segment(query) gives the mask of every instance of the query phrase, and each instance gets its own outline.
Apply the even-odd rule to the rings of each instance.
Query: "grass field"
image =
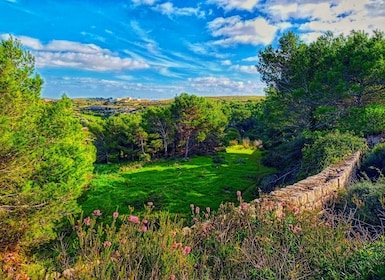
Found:
[[[95,209],[99,209],[107,214],[113,212],[118,208],[120,213],[128,213],[128,205],[133,206],[136,212],[142,210],[148,201],[154,202],[155,210],[165,210],[173,213],[188,214],[190,210],[189,204],[193,204],[204,209],[208,207],[214,210],[224,201],[236,201],[236,190],[242,191],[245,200],[250,200],[254,198],[257,187],[256,183],[259,177],[273,171],[261,165],[260,160],[263,153],[258,150],[246,149],[239,147],[233,147],[215,156],[198,156],[186,161],[174,160],[152,163],[144,166],[136,165],[102,164],[96,165],[94,178],[91,183],[89,189],[79,201],[86,216]]]

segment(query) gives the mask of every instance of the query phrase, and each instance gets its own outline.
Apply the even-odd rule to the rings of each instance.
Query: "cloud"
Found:
[[[238,10],[243,10],[252,11],[256,6],[259,1],[260,0],[209,0],[208,3],[210,4],[214,4],[218,6],[223,8],[225,11]]]
[[[132,0],[132,3],[135,5],[147,5],[151,6],[155,4],[154,3],[158,0]]]
[[[225,77],[214,77],[210,76],[208,77],[204,77],[192,78],[188,79],[190,86],[196,91],[203,94],[228,95],[247,95],[245,94],[262,95],[263,93],[263,89],[265,85],[259,82],[247,81],[235,81]]]
[[[251,74],[257,74],[258,72],[255,66],[253,65],[233,65],[229,68],[232,70],[234,70],[240,72]]]
[[[331,31],[336,35],[343,34],[347,35],[352,30],[362,30],[370,32],[384,25],[385,9],[385,2],[380,0],[352,0],[348,1],[340,0],[334,0],[330,1],[322,0],[298,0],[294,1],[290,0],[272,0],[267,4],[260,4],[258,7],[259,10],[263,11],[274,24],[281,29],[286,29],[281,25],[286,25],[286,28],[294,27],[298,29],[300,33],[300,38],[306,42],[310,42],[315,40],[319,36],[327,31]]]
[[[232,65],[232,64],[230,60],[223,60],[222,62],[221,60],[221,65],[227,66]]]
[[[270,24],[266,19],[259,17],[253,19],[247,20],[242,20],[240,16],[226,17],[228,18],[219,17],[208,23],[208,27],[213,37],[218,37],[222,38],[213,42],[216,45],[220,45],[226,47],[233,45],[240,44],[248,44],[255,45],[262,44],[266,45],[272,42],[278,29],[278,27]]]
[[[193,8],[189,7],[179,8],[174,6],[173,3],[169,2],[165,2],[154,7],[154,10],[158,11],[163,14],[171,17],[172,16],[192,16],[190,15],[204,16],[204,12],[202,13],[199,8]]]
[[[53,98],[59,98],[62,93],[65,92],[71,97],[96,97],[96,95],[106,97],[127,97],[151,99],[164,99],[173,97],[186,90],[183,86],[170,84],[166,85],[150,83],[133,82],[124,80],[100,79],[88,77],[73,77],[66,76],[62,77],[53,77],[45,82],[43,92],[43,96],[49,96]],[[63,92],[58,92],[59,87]]]
[[[84,44],[77,42],[62,40],[53,40],[44,45],[37,39],[25,36],[15,36],[23,45],[31,50],[35,57],[36,66],[39,68],[51,67],[64,68],[75,68],[84,70],[101,71],[109,71],[132,70],[149,68],[149,65],[145,61],[132,59],[133,58],[123,58],[113,54],[110,50],[101,48],[99,46],[92,44]],[[1,37],[7,37],[7,35],[2,35]]]

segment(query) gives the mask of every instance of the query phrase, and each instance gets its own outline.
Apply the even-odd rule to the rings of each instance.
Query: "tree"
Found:
[[[26,245],[38,245],[54,237],[53,228],[67,214],[77,210],[76,199],[80,194],[92,169],[94,158],[93,146],[87,141],[88,135],[82,128],[79,121],[74,114],[71,101],[65,97],[60,101],[49,103],[43,102],[40,98],[42,80],[39,76],[34,74],[34,60],[31,54],[23,49],[19,42],[12,38],[2,41],[0,48],[0,142],[2,148],[0,152],[0,248],[4,249],[16,247],[21,244]]]
[[[171,141],[171,139],[175,133],[175,127],[173,126],[170,107],[168,106],[160,107],[162,106],[152,106],[148,107],[144,113],[143,119],[145,123],[145,128],[148,133],[154,135],[155,140],[157,135],[161,138],[164,153],[164,157],[168,157],[169,153],[168,151],[168,147]]]
[[[184,147],[184,157],[186,158],[189,156],[190,150],[194,148],[195,142],[203,142],[207,137],[210,132],[213,136],[213,133],[223,130],[227,121],[226,117],[220,109],[219,105],[208,101],[204,98],[184,93],[178,96],[177,96],[171,106],[171,110],[172,116],[175,121],[175,126],[178,139],[178,147]]]
[[[359,116],[376,115],[379,111],[368,111],[368,106],[372,104],[383,104],[385,89],[385,41],[383,33],[376,31],[372,37],[363,32],[352,31],[346,38],[342,35],[335,37],[330,31],[308,45],[300,41],[298,37],[292,33],[283,34],[276,49],[270,45],[259,53],[260,63],[256,66],[262,79],[267,85],[267,98],[263,105],[263,114],[261,120],[264,126],[263,133],[264,147],[273,148],[270,151],[280,151],[281,155],[288,155],[293,151],[297,151],[294,155],[296,160],[291,161],[283,156],[280,165],[279,160],[271,161],[285,173],[289,172],[288,168],[299,170],[302,149],[308,138],[304,136],[319,131],[339,129],[343,131],[350,127],[358,133],[356,124],[349,125],[353,115]],[[275,158],[271,152],[265,157]],[[381,122],[376,129],[382,127]]]

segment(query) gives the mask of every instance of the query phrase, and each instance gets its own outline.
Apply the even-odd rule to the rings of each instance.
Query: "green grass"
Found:
[[[208,207],[215,210],[224,201],[236,201],[236,191],[241,190],[245,200],[250,200],[256,197],[257,181],[259,177],[273,171],[261,165],[260,160],[262,155],[262,151],[233,147],[215,157],[220,158],[219,163],[215,163],[212,156],[200,156],[194,157],[187,161],[179,160],[152,163],[144,166],[145,167],[114,164],[100,164],[96,165],[94,178],[91,183],[89,189],[79,201],[86,216],[96,208],[110,214],[118,208],[120,213],[128,213],[128,205],[132,206],[140,212],[148,201],[153,201],[156,210],[165,210],[171,213],[187,214],[190,210],[189,205],[193,204],[204,209]]]

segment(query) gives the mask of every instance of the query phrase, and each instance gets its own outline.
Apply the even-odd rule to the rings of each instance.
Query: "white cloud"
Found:
[[[251,62],[258,62],[259,60],[259,56],[257,55],[255,56],[249,57],[242,59],[242,61]]]
[[[278,29],[277,27],[268,23],[265,18],[259,17],[248,20],[242,20],[240,16],[234,16],[226,18],[220,17],[208,23],[208,27],[211,32],[212,36],[222,38],[214,42],[215,45],[220,45],[225,47],[238,44],[249,44],[253,45],[264,44],[268,44],[272,42]]]
[[[148,6],[154,5],[154,3],[158,0],[132,0],[133,4],[136,5],[150,5]]]
[[[39,51],[34,53],[36,60],[36,65],[38,68],[51,67],[76,68],[79,69],[97,71],[109,71],[132,70],[140,69],[149,68],[148,64],[142,61],[137,61],[130,58],[121,58],[117,56],[113,56],[105,54],[99,53],[94,54],[77,52],[59,52],[53,51],[49,52],[45,51]]]
[[[233,65],[229,68],[231,69],[240,72],[251,74],[257,74],[258,72],[255,66],[253,65]]]
[[[156,6],[154,9],[165,15],[170,16],[186,16],[195,15],[200,16],[204,15],[204,13],[202,14],[199,9],[200,8],[193,8],[189,7],[179,8],[174,6],[172,2],[166,2]]]
[[[212,4],[216,4],[217,6],[222,7],[225,11],[236,10],[245,10],[252,11],[256,6],[259,1],[260,0],[209,0],[208,3]]]
[[[184,87],[179,85],[167,85],[148,83],[133,82],[122,80],[100,79],[88,77],[71,77],[65,76],[63,77],[53,77],[45,82],[43,93],[43,96],[49,96],[57,99],[63,92],[67,93],[69,97],[94,97],[98,96],[109,97],[128,97],[148,99],[162,99],[171,98],[187,90]],[[62,91],[58,92],[58,87]]]
[[[224,94],[233,95],[247,95],[245,94],[262,95],[263,93],[263,89],[265,85],[259,82],[255,81],[235,81],[225,77],[214,77],[210,76],[208,77],[191,78],[188,81],[191,87],[196,91],[203,94],[218,95],[226,95]]]
[[[232,64],[230,60],[223,60],[222,62],[221,60],[221,65],[227,66],[232,65]]]
[[[347,35],[352,30],[362,30],[370,32],[376,29],[383,29],[385,20],[385,2],[382,0],[334,0],[330,1],[322,0],[272,0],[267,4],[258,5],[258,9],[265,12],[272,21],[282,30],[285,29],[282,24],[286,25],[287,28],[292,27],[287,24],[291,21],[293,26],[297,26],[302,34],[299,34],[302,40],[306,42],[310,42],[316,39],[319,35],[323,34],[327,31],[331,31],[336,35],[343,34]],[[296,23],[299,19],[302,23]]]
[[[24,46],[31,49],[35,57],[36,66],[39,68],[48,67],[73,68],[96,71],[108,71],[131,70],[149,68],[149,66],[145,61],[119,57],[108,50],[93,44],[84,44],[77,42],[62,40],[53,40],[44,45],[37,39],[25,36],[15,36]],[[3,35],[0,37],[4,38],[9,35]]]

